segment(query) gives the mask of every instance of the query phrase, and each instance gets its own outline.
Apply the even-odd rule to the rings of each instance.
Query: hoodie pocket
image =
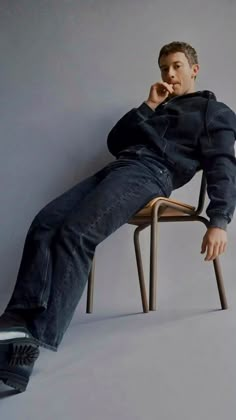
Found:
[[[167,140],[167,143],[164,158],[169,164],[173,170],[177,173],[187,177],[192,176],[193,172],[194,174],[196,170],[196,163],[189,157],[185,157],[185,155],[175,146],[177,145],[172,142],[168,142]]]
[[[139,134],[145,143],[150,145],[154,145],[159,148],[159,150],[163,152],[164,153],[166,146],[166,140],[164,137],[169,125],[169,121],[166,117],[166,116],[162,118],[160,117],[159,116],[158,121],[154,118],[144,121],[141,122],[137,127]]]
[[[159,115],[158,120],[154,118],[144,121],[143,121],[139,124],[139,128],[142,132],[147,133],[155,138],[159,136],[162,137],[164,136],[167,129],[169,125],[169,120],[166,116],[160,117]]]

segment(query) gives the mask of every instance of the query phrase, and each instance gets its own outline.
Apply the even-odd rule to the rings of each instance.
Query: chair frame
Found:
[[[148,314],[149,310],[154,311],[157,309],[157,255],[159,222],[172,222],[201,221],[207,228],[210,222],[204,217],[200,215],[203,210],[205,201],[207,186],[206,176],[202,173],[199,197],[197,207],[190,206],[179,201],[164,197],[158,197],[152,200],[144,207],[147,209],[151,207],[149,215],[141,215],[142,211],[138,212],[128,223],[137,226],[134,232],[134,243],[138,274],[141,296],[143,312]],[[147,297],[142,260],[140,244],[140,232],[147,228],[150,225],[150,254],[149,287],[149,303]],[[214,270],[222,309],[228,308],[219,256],[213,260]],[[94,257],[88,280],[86,313],[93,313],[94,278],[95,264],[95,255]],[[168,209],[173,212],[181,214],[179,215],[163,215]]]

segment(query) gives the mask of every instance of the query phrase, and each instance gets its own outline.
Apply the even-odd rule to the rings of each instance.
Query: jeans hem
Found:
[[[35,303],[30,302],[16,303],[11,303],[6,307],[5,311],[9,310],[20,309],[38,309],[43,308],[43,310],[46,310],[47,308],[47,303],[45,302],[40,302],[37,300],[35,300]],[[32,300],[33,302],[33,299]]]
[[[27,327],[34,339],[34,340],[39,346],[55,352],[59,351],[57,350],[59,349],[55,346],[48,344],[41,340],[36,338],[31,330],[29,326],[27,326]]]

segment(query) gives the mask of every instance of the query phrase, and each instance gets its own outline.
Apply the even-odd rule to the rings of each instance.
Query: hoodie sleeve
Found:
[[[211,115],[209,107],[209,118],[206,117],[206,130],[208,138],[204,136],[201,140],[201,150],[202,166],[206,176],[207,182],[207,191],[210,201],[205,213],[210,219],[209,226],[221,228],[225,230],[232,219],[236,204],[236,166],[235,151],[234,147],[236,138],[236,115],[230,108],[225,105]]]
[[[108,149],[115,157],[119,151],[132,144],[135,144],[137,140],[135,134],[138,134],[134,131],[139,123],[144,121],[155,113],[144,101],[138,108],[133,108],[121,118],[111,130],[108,135],[107,142]]]

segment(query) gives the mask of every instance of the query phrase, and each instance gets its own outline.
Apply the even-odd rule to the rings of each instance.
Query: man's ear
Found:
[[[199,64],[194,64],[192,67],[192,78],[195,78],[197,75],[200,69],[200,68]]]

